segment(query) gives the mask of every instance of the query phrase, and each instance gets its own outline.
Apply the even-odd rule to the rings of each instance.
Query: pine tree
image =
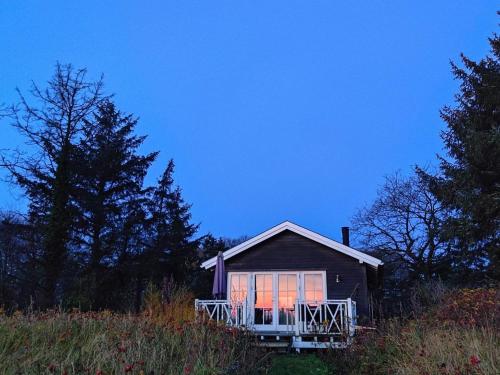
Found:
[[[166,276],[172,276],[176,282],[189,282],[188,274],[190,270],[197,266],[197,250],[199,241],[193,238],[198,229],[198,225],[191,223],[190,205],[184,202],[180,187],[174,185],[173,175],[175,166],[173,160],[170,160],[162,176],[159,180],[151,195],[149,204],[150,220],[150,244],[147,254],[147,261],[150,271],[149,275],[151,279],[158,283]]]
[[[440,158],[440,174],[436,176],[428,176],[431,187],[443,204],[453,210],[454,214],[447,222],[445,235],[454,246],[456,250],[455,258],[456,266],[462,269],[461,276],[463,280],[464,272],[471,272],[477,276],[483,268],[489,269],[489,277],[499,278],[500,216],[500,37],[495,35],[490,40],[491,54],[477,63],[462,55],[463,68],[452,63],[452,70],[455,78],[461,81],[460,90],[456,97],[456,107],[444,107],[440,114],[448,127],[442,134],[448,156]]]
[[[78,250],[83,263],[92,308],[104,307],[109,301],[109,293],[104,293],[102,288],[110,284],[110,267],[116,264],[118,260],[124,260],[124,253],[135,252],[138,248],[130,249],[132,243],[137,244],[130,238],[131,220],[138,226],[137,216],[145,202],[146,192],[143,188],[143,181],[151,164],[155,160],[157,153],[138,155],[138,149],[147,137],[134,135],[134,130],[138,120],[131,115],[124,115],[117,110],[113,102],[108,100],[99,105],[93,119],[85,121],[84,134],[78,148],[81,162],[79,170],[78,192],[76,203],[80,211],[79,230],[81,243]]]

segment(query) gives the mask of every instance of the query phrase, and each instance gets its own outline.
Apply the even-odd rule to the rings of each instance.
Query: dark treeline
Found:
[[[199,261],[225,248],[225,242],[210,235],[198,235],[198,225],[191,223],[190,205],[183,200],[181,188],[174,184],[174,162],[170,160],[155,186],[145,186],[144,179],[159,153],[140,154],[139,149],[146,137],[135,134],[136,118],[117,109],[111,96],[103,95],[103,81],[88,82],[85,70],[57,64],[53,78],[44,89],[33,83],[29,98],[19,91],[20,103],[9,110],[10,122],[26,140],[25,151],[9,150],[2,152],[2,165],[9,172],[10,182],[21,188],[29,203],[27,213],[2,213],[0,226],[0,305],[9,308],[21,308],[31,305],[42,308],[59,304],[89,309],[137,310],[140,306],[143,292],[150,281],[159,286],[165,278],[185,284],[201,294],[208,294],[207,277],[199,269]]]
[[[417,166],[412,176],[404,176],[399,173],[387,177],[374,203],[360,210],[354,218],[353,223],[360,245],[385,261],[384,280],[384,296],[387,301],[383,305],[386,310],[395,309],[410,305],[413,290],[423,284],[434,284],[436,280],[454,287],[497,286],[500,278],[500,65],[500,38],[496,34],[489,40],[492,53],[477,63],[462,55],[462,66],[452,63],[452,73],[460,85],[453,107],[444,107],[440,114],[447,127],[441,135],[447,155],[439,157],[439,167],[432,171]]]

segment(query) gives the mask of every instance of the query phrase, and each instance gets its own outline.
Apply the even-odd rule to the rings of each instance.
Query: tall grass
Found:
[[[108,311],[83,313],[75,310],[71,312],[51,311],[35,314],[24,314],[18,313],[8,317],[4,315],[0,317],[0,374],[120,374],[126,373],[135,374],[243,374],[253,371],[260,355],[250,335],[208,322],[202,322],[194,320],[193,305],[189,295],[178,288],[169,304],[154,304],[154,291],[149,294],[144,314],[137,315],[116,314]]]
[[[195,319],[194,300],[194,295],[189,289],[184,286],[176,284],[172,282],[168,282],[161,290],[157,289],[153,284],[149,284],[144,297],[144,302],[143,311],[144,315],[158,323],[169,324],[176,324],[181,325],[185,322],[193,321]]]
[[[143,313],[138,315],[113,313],[108,311],[83,313],[77,310],[68,312],[50,311],[43,313],[17,313],[11,316],[0,313],[0,374],[148,374],[240,374],[253,373],[268,363],[262,363],[262,353],[254,344],[254,339],[250,334],[200,319],[195,319],[191,293],[182,287],[171,287],[167,293],[151,288],[146,293]],[[477,289],[445,292],[440,299],[421,309],[411,318],[388,319],[379,323],[378,330],[358,334],[352,346],[346,351],[332,350],[320,354],[333,374],[456,375],[487,375],[500,373],[500,298],[498,290]],[[284,369],[300,367],[305,362],[295,357],[291,359],[294,363],[287,363],[287,357],[274,361],[271,370],[277,373]],[[322,366],[310,365],[311,370],[326,371]]]
[[[443,374],[456,375],[475,374],[492,375],[500,373],[500,303],[498,290],[477,289],[446,292],[435,305],[421,310],[417,317],[412,319],[391,319],[380,322],[377,332],[367,332],[356,337],[353,346],[345,351],[323,353],[323,359],[328,362],[336,374],[375,374],[420,375]]]

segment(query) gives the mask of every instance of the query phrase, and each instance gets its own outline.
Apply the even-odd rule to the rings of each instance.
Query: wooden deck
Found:
[[[298,350],[305,348],[313,349],[326,348],[346,348],[355,332],[356,322],[356,303],[350,299],[343,300],[303,301],[297,300],[295,304],[293,324],[288,324],[285,328],[272,323],[265,327],[254,325],[253,308],[246,301],[242,303],[233,303],[227,300],[195,300],[195,308],[199,318],[215,320],[227,326],[235,327],[251,331],[257,338],[260,345],[270,347],[289,347]]]

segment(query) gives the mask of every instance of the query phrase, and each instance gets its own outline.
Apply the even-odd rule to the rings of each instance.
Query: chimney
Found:
[[[349,235],[349,227],[343,227],[341,228],[342,232],[342,243],[347,246],[350,246]]]

